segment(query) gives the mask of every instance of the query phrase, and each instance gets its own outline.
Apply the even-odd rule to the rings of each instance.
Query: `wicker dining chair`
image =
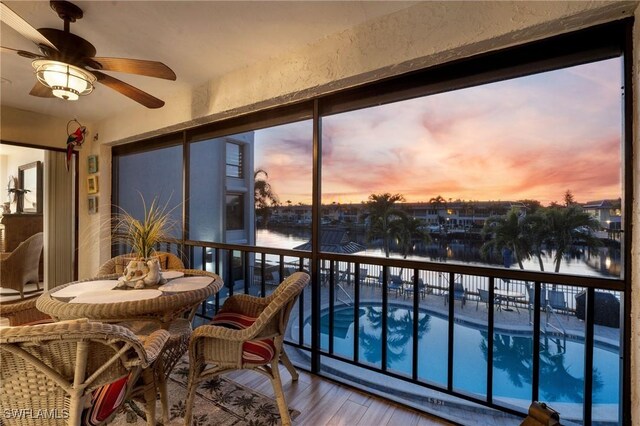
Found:
[[[148,425],[155,425],[155,412],[156,392],[152,365],[168,338],[168,331],[158,330],[146,338],[144,343],[125,327],[82,319],[41,325],[4,328],[0,334],[0,405],[5,411],[2,421],[7,425],[59,425],[102,424],[113,418],[126,398],[140,398],[144,401]]]
[[[19,244],[11,253],[3,253],[0,259],[0,287],[15,290],[19,292],[21,298],[24,298],[24,286],[29,283],[35,283],[38,290],[40,289],[39,284],[39,269],[40,259],[43,248],[43,232],[38,232]]]
[[[185,425],[190,425],[195,394],[199,383],[206,378],[225,372],[240,369],[250,369],[266,375],[270,380],[274,390],[278,407],[283,425],[290,425],[291,422],[282,386],[278,364],[281,360],[290,373],[294,381],[298,379],[298,374],[283,349],[283,340],[290,313],[298,297],[310,280],[309,275],[303,272],[297,272],[286,278],[269,296],[263,298],[242,294],[230,296],[226,301],[210,325],[204,325],[195,329],[190,339],[189,350],[190,366],[186,407]]]
[[[49,319],[50,317],[36,308],[37,299],[36,295],[32,297],[4,302],[0,302],[0,317],[8,319],[10,326],[15,326],[32,323]]]
[[[96,276],[100,277],[115,274],[122,275],[129,261],[135,257],[131,254],[125,254],[114,257],[101,265],[97,272]],[[174,269],[183,269],[185,268],[184,264],[180,258],[174,254],[166,252],[155,252],[153,256],[159,258],[161,270]]]

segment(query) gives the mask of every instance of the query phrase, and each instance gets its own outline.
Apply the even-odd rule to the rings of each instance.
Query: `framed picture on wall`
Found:
[[[96,155],[90,155],[88,158],[88,173],[90,174],[97,173],[98,169],[98,156]]]
[[[96,196],[92,196],[88,197],[88,213],[90,214],[94,214],[98,212],[98,197]]]
[[[96,176],[89,176],[87,179],[87,191],[89,194],[93,194],[98,193],[99,190],[98,185],[98,177]]]

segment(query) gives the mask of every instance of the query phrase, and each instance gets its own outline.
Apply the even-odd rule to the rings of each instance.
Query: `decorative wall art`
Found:
[[[88,199],[88,213],[90,214],[94,214],[98,212],[98,202],[99,198],[96,196],[89,196]]]
[[[96,176],[89,176],[87,179],[87,191],[89,194],[93,194],[98,193],[99,189],[98,184],[98,177]]]
[[[98,172],[98,156],[96,155],[92,155],[88,156],[88,172],[89,174],[93,174]]]

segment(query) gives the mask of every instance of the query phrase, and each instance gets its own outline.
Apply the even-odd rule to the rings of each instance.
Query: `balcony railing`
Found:
[[[623,359],[625,355],[620,321],[624,316],[625,281],[621,279],[566,275],[519,270],[323,253],[313,256],[311,252],[193,241],[165,243],[160,249],[181,255],[188,267],[217,272],[225,281],[224,289],[202,305],[197,320],[206,321],[216,313],[226,297],[238,292],[259,295],[267,295],[287,276],[298,269],[312,274],[312,284],[301,295],[289,325],[288,344],[298,352],[303,367],[322,374],[324,364],[344,363],[366,373],[356,381],[376,386],[376,374],[432,392],[522,416],[531,401],[542,400],[559,408],[564,419],[583,424],[595,422],[621,423]]]

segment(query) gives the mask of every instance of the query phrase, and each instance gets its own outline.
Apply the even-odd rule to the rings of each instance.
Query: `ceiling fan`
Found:
[[[91,94],[96,82],[115,90],[148,108],[159,108],[165,105],[163,101],[135,87],[102,72],[103,71],[115,71],[171,80],[176,80],[176,74],[168,67],[160,62],[136,59],[96,57],[96,48],[86,40],[70,32],[70,23],[82,18],[84,13],[79,7],[67,1],[50,0],[50,6],[64,22],[64,30],[48,28],[35,29],[5,4],[0,2],[0,19],[25,37],[35,43],[41,53],[37,54],[21,50],[0,46],[1,52],[9,52],[33,60],[32,65],[36,71],[37,82],[30,92],[30,95],[41,97],[57,97],[67,100],[76,100],[79,96]]]

